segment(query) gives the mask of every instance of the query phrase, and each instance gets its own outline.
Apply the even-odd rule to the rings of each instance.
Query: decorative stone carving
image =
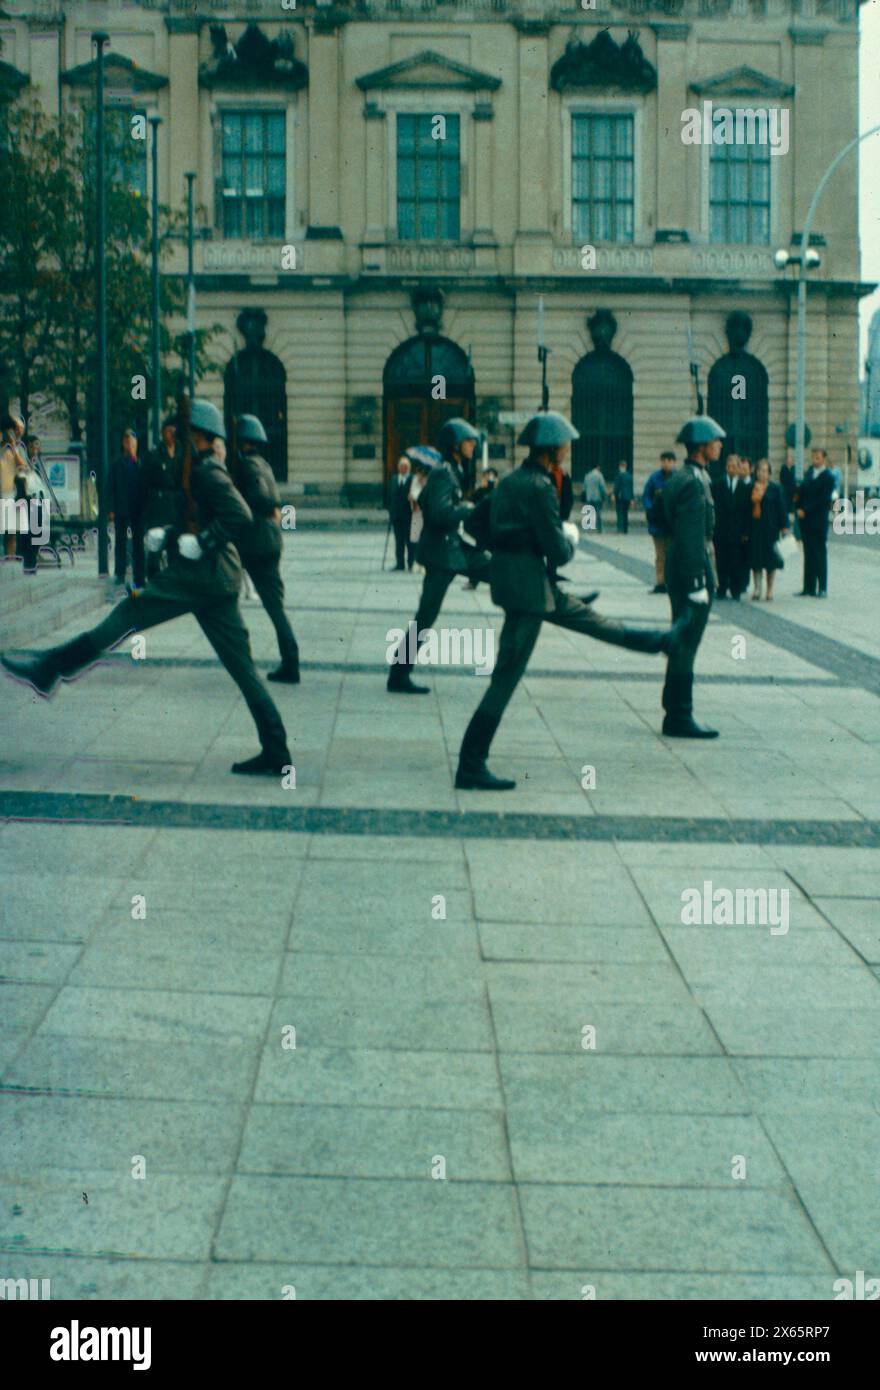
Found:
[[[635,33],[631,31],[623,44],[618,44],[607,30],[601,30],[588,44],[577,38],[570,39],[563,54],[551,68],[551,86],[558,91],[614,87],[630,91],[648,92],[656,88],[657,78],[656,69],[644,56]]]
[[[250,23],[234,46],[230,41],[224,24],[214,24],[209,27],[213,53],[211,59],[200,66],[200,84],[206,87],[234,87],[238,88],[279,87],[291,90],[301,89],[308,84],[308,68],[294,56],[294,39],[289,29],[270,40],[256,24]]]
[[[438,286],[419,286],[412,291],[411,300],[418,334],[423,337],[434,337],[438,335],[441,328],[444,297]]]

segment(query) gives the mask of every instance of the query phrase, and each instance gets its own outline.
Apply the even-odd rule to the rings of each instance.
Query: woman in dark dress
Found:
[[[754,588],[751,598],[756,601],[762,599],[762,574],[766,572],[767,602],[772,600],[775,571],[782,567],[775,548],[780,536],[788,533],[788,517],[781,487],[770,480],[770,467],[767,459],[761,459],[757,464],[750,502],[750,524],[748,548],[749,565],[752,571]]]

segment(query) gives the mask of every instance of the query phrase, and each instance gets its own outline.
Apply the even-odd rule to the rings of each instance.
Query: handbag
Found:
[[[784,568],[786,560],[790,560],[796,557],[798,549],[797,541],[793,535],[790,534],[777,540],[774,546],[774,553],[780,568]]]

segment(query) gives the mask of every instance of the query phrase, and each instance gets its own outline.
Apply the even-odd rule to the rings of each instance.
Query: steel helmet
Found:
[[[462,418],[457,417],[445,421],[439,432],[437,443],[442,454],[446,456],[463,441],[468,439],[479,440],[479,433],[469,422]]]
[[[194,399],[191,406],[190,421],[190,428],[225,441],[227,437],[223,417],[219,409],[212,403],[203,399]]]
[[[237,419],[237,437],[239,442],[245,442],[268,443],[268,438],[260,419],[254,415],[244,414]]]
[[[410,461],[414,467],[418,467],[428,472],[434,467],[443,462],[442,457],[438,450],[431,447],[418,445],[405,450],[405,455]]]
[[[693,416],[686,421],[677,437],[677,441],[687,446],[705,444],[717,439],[722,439],[726,437],[726,433],[716,421],[707,415]]]
[[[537,448],[559,446],[579,438],[579,433],[561,413],[553,411],[537,412],[530,418],[519,437],[518,444]]]

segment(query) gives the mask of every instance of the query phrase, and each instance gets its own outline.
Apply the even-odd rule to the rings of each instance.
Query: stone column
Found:
[[[205,205],[209,204],[209,191],[205,186],[205,171],[199,168],[200,133],[199,128],[200,89],[198,80],[200,19],[191,18],[166,18],[165,22],[169,32],[169,100],[168,121],[173,137],[169,142],[167,170],[167,196],[170,207],[180,209],[185,207],[186,198],[185,171],[199,169],[200,178],[196,187],[196,195]]]
[[[687,39],[690,27],[687,23],[658,23],[652,25],[657,38],[656,149],[650,153],[646,150],[646,157],[654,160],[656,187],[655,203],[645,211],[654,214],[654,231],[696,229],[700,223],[693,218],[694,209],[688,209],[688,184],[700,186],[701,146],[685,146],[681,138],[683,110],[697,102],[696,96],[688,93]]]
[[[519,183],[518,226],[514,250],[515,273],[548,273],[550,266],[551,235],[549,228],[550,202],[549,179],[549,75],[548,42],[549,24],[542,20],[523,19],[518,22],[518,177]]]

